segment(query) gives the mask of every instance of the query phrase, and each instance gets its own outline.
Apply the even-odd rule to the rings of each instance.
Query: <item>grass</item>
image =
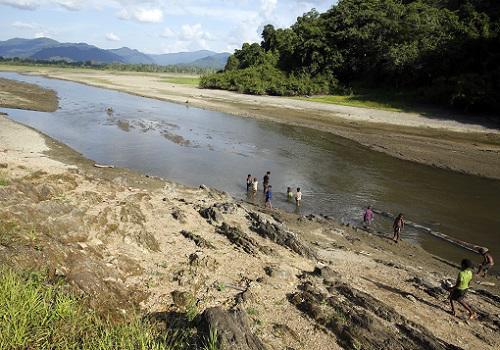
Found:
[[[351,95],[330,95],[306,97],[294,97],[297,99],[316,102],[366,108],[377,109],[395,112],[414,111],[418,103],[415,96],[408,94],[403,94],[393,91],[360,89]]]
[[[177,84],[181,84],[198,86],[200,80],[199,76],[172,76],[168,77],[164,77],[160,79],[160,81],[168,83]]]
[[[154,324],[141,320],[137,317],[128,322],[113,322],[99,315],[87,308],[76,298],[67,292],[62,284],[51,284],[42,273],[30,272],[17,272],[3,266],[0,270],[0,349],[102,349],[167,350],[186,349],[185,335],[177,332],[161,331]],[[217,350],[217,332],[212,330],[205,342],[204,348],[210,350]]]

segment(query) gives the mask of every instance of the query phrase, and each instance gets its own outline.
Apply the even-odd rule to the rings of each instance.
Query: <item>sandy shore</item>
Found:
[[[500,179],[500,131],[480,124],[458,122],[445,115],[424,115],[416,113],[402,113],[312,102],[279,97],[244,95],[226,91],[199,89],[193,86],[168,83],[163,80],[169,75],[161,74],[127,73],[117,73],[101,71],[39,68],[31,73],[28,68],[22,68],[25,73],[38,74],[53,78],[69,80],[143,96],[179,103],[187,103],[193,106],[248,117],[307,127],[327,132],[354,140],[376,151],[380,151],[395,157],[437,167],[490,178]],[[1,67],[2,71],[9,68]]]
[[[161,179],[156,179],[123,169],[99,169],[72,150],[31,129],[0,116],[0,157],[1,175],[7,184],[0,187],[0,262],[19,268],[45,268],[66,281],[98,308],[123,314],[136,307],[148,316],[192,312],[192,299],[198,312],[216,306],[241,311],[248,320],[250,331],[259,338],[265,349],[345,349],[390,347],[396,349],[497,349],[500,345],[500,304],[498,279],[476,279],[467,300],[478,313],[479,320],[467,322],[464,311],[460,309],[458,318],[449,315],[443,281],[455,279],[458,269],[405,242],[396,245],[385,237],[343,226],[322,217],[301,217],[276,210],[270,211],[232,199],[226,194],[207,188],[190,188]]]

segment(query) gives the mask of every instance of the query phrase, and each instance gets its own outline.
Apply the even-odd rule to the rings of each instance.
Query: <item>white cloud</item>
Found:
[[[151,23],[160,23],[163,19],[163,11],[159,8],[150,8],[139,6],[134,6],[131,8],[124,8],[118,13],[118,17],[122,19],[129,20],[133,19],[140,22]]]
[[[176,36],[176,35],[169,27],[165,27],[163,31],[160,35],[161,37],[166,38],[172,38]]]
[[[122,40],[117,36],[117,35],[112,32],[108,32],[110,33],[106,33],[105,38],[109,41],[114,41],[114,42]]]
[[[0,5],[5,5],[25,10],[33,10],[37,8],[40,4],[40,1],[30,0],[0,0]]]
[[[16,21],[12,23],[12,26],[19,29],[34,29],[38,26],[37,25],[30,23],[18,21]]]
[[[66,9],[71,11],[75,11],[80,10],[85,2],[86,1],[74,0],[54,0],[54,4],[55,3]]]
[[[261,12],[265,15],[271,14],[276,9],[278,0],[261,0]]]
[[[47,31],[42,31],[35,33],[34,37],[37,38],[51,38],[52,36],[51,32]]]

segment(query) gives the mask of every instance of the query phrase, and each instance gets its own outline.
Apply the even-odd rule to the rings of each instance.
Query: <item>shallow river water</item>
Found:
[[[359,225],[364,207],[370,204],[377,209],[393,213],[403,212],[409,220],[459,239],[490,248],[494,256],[500,257],[500,181],[465,175],[399,160],[371,150],[338,136],[310,129],[239,117],[88,86],[65,81],[0,72],[2,77],[38,84],[56,90],[60,100],[60,108],[53,113],[3,109],[12,119],[33,127],[66,144],[96,162],[134,169],[194,186],[202,184],[224,190],[237,197],[245,198],[245,180],[248,173],[258,177],[260,184],[265,171],[270,170],[274,196],[273,205],[289,211],[295,210],[294,205],[286,202],[286,186],[303,188],[303,202],[302,213],[320,213]],[[401,238],[412,240],[434,254],[455,261],[467,256],[479,261],[479,256],[432,237],[425,232],[407,227]],[[392,221],[376,215],[375,228],[390,235]],[[257,201],[262,201],[260,193]]]

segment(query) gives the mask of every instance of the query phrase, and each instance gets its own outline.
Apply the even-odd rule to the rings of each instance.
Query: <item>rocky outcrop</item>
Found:
[[[406,350],[418,349],[441,350],[456,350],[460,348],[439,339],[425,328],[405,318],[394,309],[370,295],[341,282],[335,283],[328,288],[328,292],[324,292],[321,285],[316,283],[323,282],[312,279],[304,281],[299,287],[299,291],[289,295],[289,301],[321,326],[332,332],[336,335],[338,344],[346,349],[383,349]]]
[[[315,258],[316,256],[313,250],[300,241],[300,239],[293,232],[286,230],[282,224],[274,223],[264,218],[259,214],[255,212],[250,212],[248,216],[251,222],[251,229],[259,235],[272,241],[282,246],[286,247],[303,256],[311,258]]]
[[[217,330],[217,340],[219,349],[243,350],[265,350],[266,348],[259,338],[251,331],[246,313],[242,310],[227,311],[220,307],[214,307],[205,310],[201,316],[201,326],[202,332],[208,336],[211,330]]]
[[[224,222],[218,229],[217,227],[217,232],[223,235],[233,244],[240,248],[244,251],[249,254],[256,255],[260,251],[266,253],[270,253],[270,249],[262,246],[247,234],[238,228],[231,226]]]
[[[194,242],[198,247],[202,248],[206,248],[215,249],[214,245],[209,242],[202,237],[198,235],[186,230],[182,230],[180,233],[187,239],[188,239]]]

